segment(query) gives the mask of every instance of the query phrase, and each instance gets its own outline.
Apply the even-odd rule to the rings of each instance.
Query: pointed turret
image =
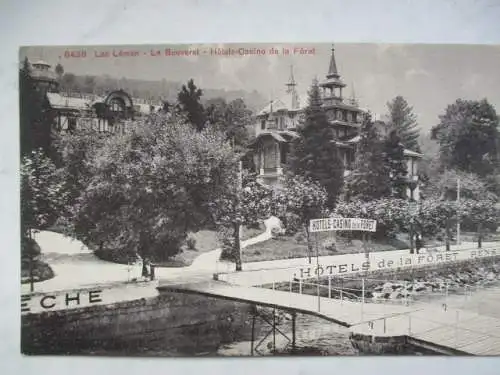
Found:
[[[327,78],[335,78],[339,79],[341,77],[340,76],[337,69],[335,55],[334,50],[335,52],[334,46],[332,43],[332,47],[331,52],[332,50],[329,68],[327,76]]]
[[[298,109],[300,104],[299,101],[299,97],[296,88],[297,85],[294,78],[293,69],[293,65],[291,65],[290,68],[290,77],[288,83],[286,84],[287,88],[286,93],[290,95],[290,108],[293,109]]]
[[[320,83],[320,87],[324,88],[324,97],[326,101],[325,104],[330,104],[332,100],[336,102],[342,102],[342,90],[346,85],[342,81],[338,72],[335,57],[335,50],[332,44],[330,63],[328,72],[325,80]]]

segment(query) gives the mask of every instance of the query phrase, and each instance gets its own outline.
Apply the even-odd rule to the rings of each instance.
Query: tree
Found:
[[[210,129],[200,132],[193,132],[192,125],[174,121],[166,126],[165,116],[157,115],[133,125],[127,134],[107,138],[103,145],[89,157],[91,179],[78,199],[73,214],[74,230],[83,241],[103,248],[107,246],[126,250],[131,254],[137,253],[144,257],[160,260],[166,259],[178,253],[188,230],[197,230],[206,222],[210,203],[220,195],[220,190],[225,188],[229,182],[228,172],[235,168],[236,158],[224,135]]]
[[[256,181],[254,176],[249,175],[238,177],[239,173],[237,169],[232,169],[224,189],[220,190],[221,194],[213,200],[211,204],[213,217],[223,235],[223,250],[221,258],[235,262],[237,272],[242,270],[240,234],[240,228],[244,225],[250,225],[270,216],[272,195],[272,190],[263,186]]]
[[[89,129],[83,128],[76,132],[69,132],[59,133],[56,138],[54,144],[57,151],[57,164],[60,170],[60,175],[64,184],[66,202],[65,206],[69,208],[75,206],[78,198],[91,181],[93,172],[91,163],[92,157],[104,144],[107,137],[104,133]],[[66,211],[61,213],[65,217],[70,213]]]
[[[389,196],[391,193],[391,185],[389,168],[385,161],[385,156],[382,142],[375,127],[370,114],[367,114],[363,120],[360,131],[360,140],[357,146],[356,158],[354,165],[354,170],[346,177],[345,195],[347,200],[353,198],[357,198],[364,202]]]
[[[65,199],[63,185],[55,166],[42,150],[35,150],[28,156],[23,156],[21,164],[21,256],[23,264],[28,264],[30,269],[31,291],[34,291],[33,278],[33,264],[35,257],[39,255],[39,249],[32,237],[32,232],[44,229],[53,224],[59,214],[63,210]]]
[[[181,108],[187,115],[188,120],[199,132],[205,127],[205,123],[206,119],[205,112],[200,100],[204,92],[196,86],[193,79],[190,79],[187,84],[188,85],[183,85],[178,95],[178,101]]]
[[[404,156],[404,149],[397,131],[392,130],[387,138],[384,142],[385,153],[385,162],[388,168],[392,195],[397,198],[402,198],[406,197],[407,177],[407,165]]]
[[[61,88],[67,91],[75,91],[77,88],[77,84],[76,77],[74,74],[70,73],[66,73],[62,76],[61,87]]]
[[[305,111],[305,117],[304,124],[298,127],[299,136],[293,144],[289,162],[292,173],[303,176],[307,179],[311,179],[324,187],[328,194],[327,206],[332,209],[335,205],[343,184],[343,163],[340,157],[333,133],[331,129],[323,106],[319,88],[317,81],[314,81],[309,93],[309,104]]]
[[[251,123],[252,112],[246,106],[245,102],[241,99],[235,99],[228,103],[222,98],[216,98],[207,102],[206,115],[207,119],[210,124],[226,134],[229,141],[236,147],[237,151],[242,151],[248,142],[248,138],[249,136],[247,128]]]
[[[64,70],[63,66],[59,63],[58,63],[55,68],[55,73],[57,74],[59,82],[60,82],[64,74]]]
[[[440,123],[432,128],[432,137],[437,140],[440,146],[440,157],[444,167],[451,169],[456,168],[467,172],[476,173],[482,177],[494,173],[498,163],[498,144],[499,140],[498,129],[499,119],[493,106],[485,99],[477,101],[458,99],[455,103],[448,106],[444,114],[440,116]]]
[[[84,88],[85,92],[90,94],[94,93],[96,84],[95,81],[95,77],[93,76],[85,76],[84,84]]]
[[[276,193],[274,200],[274,213],[284,221],[287,226],[287,221],[294,220],[305,230],[308,242],[309,262],[311,262],[312,246],[310,239],[309,225],[310,219],[320,218],[326,215],[326,206],[328,199],[328,195],[325,189],[320,185],[312,180],[299,175],[287,176],[285,182],[283,190]]]
[[[415,114],[413,112],[413,107],[409,106],[408,102],[401,96],[397,96],[390,102],[387,105],[389,112],[388,116],[389,118],[389,125],[392,130],[396,130],[400,138],[403,145],[407,148],[416,152],[420,152],[420,147],[418,141],[420,136]]]

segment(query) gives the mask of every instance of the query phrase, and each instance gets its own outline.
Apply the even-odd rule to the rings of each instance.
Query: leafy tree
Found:
[[[166,125],[164,116],[156,115],[143,122],[135,124],[127,134],[107,138],[102,147],[93,153],[89,161],[91,178],[75,205],[73,218],[74,230],[83,241],[105,247],[117,248],[158,260],[166,259],[178,253],[188,230],[198,230],[207,219],[210,202],[220,195],[220,190],[227,186],[228,174],[236,162],[235,155],[222,134],[209,130],[195,133],[190,125],[179,122]]]
[[[317,81],[314,81],[309,93],[309,104],[305,111],[305,118],[304,123],[297,129],[300,136],[293,144],[289,162],[291,171],[295,174],[303,176],[307,179],[311,179],[324,187],[328,194],[327,207],[332,208],[335,206],[338,196],[341,191],[343,183],[343,163],[340,157],[333,133],[330,126],[323,106],[319,88]]]
[[[204,92],[196,86],[193,79],[190,79],[187,84],[182,86],[177,98],[180,106],[183,111],[187,113],[187,117],[190,123],[200,132],[205,126],[206,118],[204,109],[201,103],[201,98]]]
[[[326,213],[326,206],[328,199],[328,195],[323,187],[317,183],[300,175],[287,176],[285,182],[283,190],[277,192],[274,198],[274,213],[287,225],[289,221],[296,220],[300,226],[304,229],[308,240],[309,262],[311,261],[312,249],[312,245],[310,240],[309,225],[310,220],[323,217]]]
[[[51,160],[46,156],[42,150],[35,150],[28,156],[23,157],[21,163],[21,212],[22,232],[23,236],[28,236],[30,230],[35,230],[44,229],[51,225],[61,212],[65,202],[65,195],[60,174]]]
[[[393,196],[397,198],[402,198],[406,197],[407,177],[407,165],[404,156],[404,149],[397,131],[392,130],[384,143],[384,147],[385,161],[389,171],[389,176],[392,193]]]
[[[224,189],[219,190],[221,194],[214,199],[211,204],[214,219],[220,231],[224,233],[222,258],[235,262],[237,272],[242,270],[240,235],[240,228],[244,225],[250,225],[270,216],[272,196],[272,190],[258,183],[253,176],[248,175],[243,178],[243,181],[239,182],[238,170],[233,168],[228,176],[228,180]]]
[[[413,113],[413,109],[402,96],[397,96],[390,102],[387,105],[389,112],[388,116],[389,120],[389,125],[392,130],[396,130],[400,138],[403,145],[407,148],[420,153],[420,147],[418,141],[420,136],[415,114]]]
[[[66,73],[62,76],[61,87],[61,88],[67,91],[75,91],[77,88],[77,82],[76,77],[74,74],[70,73]]]
[[[357,147],[356,157],[353,171],[347,176],[346,181],[345,195],[348,201],[352,198],[357,198],[363,201],[368,201],[389,196],[391,193],[391,182],[389,169],[385,159],[383,144],[373,123],[370,114],[367,114],[363,120],[360,131],[360,140]]]
[[[84,85],[84,89],[86,93],[92,94],[95,90],[96,83],[95,81],[95,77],[93,76],[85,76]]]
[[[499,119],[493,106],[485,99],[477,101],[458,99],[455,103],[448,106],[444,114],[440,116],[440,123],[432,128],[432,137],[437,140],[440,146],[440,155],[443,165],[447,168],[456,168],[468,172],[475,173],[483,177],[494,172],[498,162],[498,129]]]
[[[231,144],[235,146],[238,151],[242,151],[242,148],[246,146],[249,136],[247,128],[251,123],[252,112],[246,106],[245,102],[241,99],[235,99],[228,103],[223,98],[218,98],[207,101],[206,116],[209,123],[225,133]]]
[[[106,134],[89,129],[83,128],[76,132],[66,132],[58,134],[54,143],[58,155],[57,160],[57,164],[60,168],[60,175],[64,184],[64,188],[66,201],[66,207],[73,207],[76,203],[78,198],[88,185],[92,178],[92,166],[91,161],[93,156],[103,145],[107,136]],[[70,213],[66,211],[62,213],[65,216]]]
[[[40,252],[40,248],[32,238],[32,233],[36,231],[45,229],[54,223],[59,214],[63,209],[65,201],[65,196],[62,182],[55,166],[49,158],[44,154],[43,150],[34,150],[30,155],[22,157],[21,164],[21,252],[21,260],[23,266],[27,265],[29,269],[31,285],[31,291],[34,291],[34,263]]]

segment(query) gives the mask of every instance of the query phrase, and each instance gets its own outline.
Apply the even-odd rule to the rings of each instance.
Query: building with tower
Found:
[[[284,95],[278,99],[272,101],[256,115],[255,131],[256,137],[250,146],[253,162],[258,179],[263,184],[277,188],[281,186],[284,176],[284,171],[291,144],[300,135],[295,131],[304,119],[304,110],[308,105],[307,98],[300,98],[297,91],[297,85],[291,68],[289,81],[286,85],[286,90]],[[323,105],[344,165],[345,175],[349,174],[353,167],[357,145],[360,139],[359,132],[362,122],[367,111],[360,107],[353,92],[352,98],[344,98],[344,92],[346,85],[338,72],[334,48],[332,47],[329,67],[325,79],[319,82]],[[419,200],[418,173],[418,161],[423,155],[406,149],[404,153],[408,168],[408,181],[407,196],[412,199]],[[384,135],[389,131],[384,122],[380,121],[376,115],[372,115],[376,126]]]
[[[84,95],[80,93],[66,93],[61,91],[57,75],[51,68],[50,64],[42,60],[34,62],[29,62],[30,74],[35,89],[40,92],[43,97],[43,109],[55,131],[72,131],[76,129],[89,129],[106,133],[125,132],[129,122],[138,117],[146,115],[160,108],[143,103],[138,103],[126,92],[122,90],[114,90],[104,96],[90,95]]]

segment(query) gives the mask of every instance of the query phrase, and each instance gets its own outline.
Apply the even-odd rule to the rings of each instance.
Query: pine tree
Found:
[[[197,87],[194,83],[193,79],[190,79],[187,84],[182,86],[181,90],[178,94],[178,101],[181,108],[187,115],[188,120],[194,127],[200,131],[205,127],[206,118],[205,111],[201,102],[201,98],[203,94],[203,91]]]
[[[420,148],[418,141],[420,135],[416,119],[416,115],[413,113],[413,109],[402,96],[397,96],[390,102],[386,104],[389,110],[389,124],[392,129],[397,131],[403,145],[405,147],[416,152],[420,152]]]
[[[392,195],[397,198],[404,198],[406,193],[406,187],[407,165],[404,158],[404,149],[397,131],[392,130],[384,143],[385,153],[384,151],[386,165],[389,171],[391,189],[392,191]]]
[[[337,147],[335,143],[335,139],[322,104],[318,83],[314,81],[309,94],[309,104],[305,111],[305,119],[303,124],[297,128],[300,136],[293,145],[289,165],[292,173],[315,181],[325,188],[328,194],[327,206],[333,209],[336,203],[337,198],[343,186],[343,164]]]
[[[383,144],[375,127],[370,114],[367,114],[364,119],[360,131],[360,139],[357,150],[354,171],[346,178],[345,195],[348,201],[352,198],[357,198],[363,201],[369,201],[390,195],[391,190],[391,186],[389,169],[386,163]]]

